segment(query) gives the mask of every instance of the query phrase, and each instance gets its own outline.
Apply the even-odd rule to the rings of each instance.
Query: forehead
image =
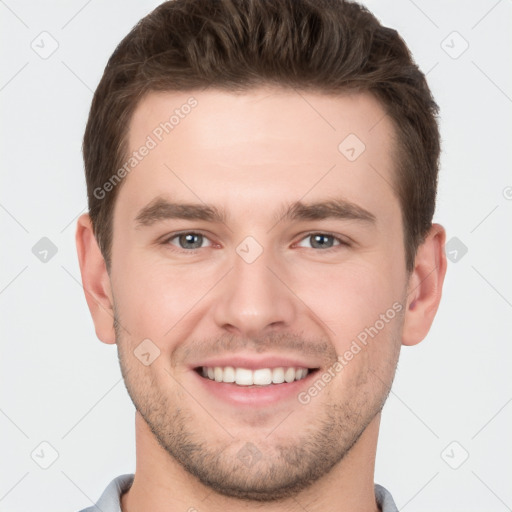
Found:
[[[394,129],[381,104],[371,95],[364,93],[333,95],[278,88],[265,87],[237,93],[218,90],[149,93],[137,106],[132,117],[128,137],[129,153],[137,152],[145,146],[150,147],[126,176],[117,203],[128,203],[132,212],[148,203],[163,192],[178,200],[225,204],[238,200],[238,207],[268,209],[272,203],[279,205],[306,197],[311,200],[342,194],[366,207],[377,199],[396,203],[393,186],[394,143]]]

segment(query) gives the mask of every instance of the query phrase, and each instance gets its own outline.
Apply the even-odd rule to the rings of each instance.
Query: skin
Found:
[[[151,93],[140,102],[130,123],[129,151],[139,148],[160,122],[193,95],[199,104],[124,179],[115,205],[113,221],[112,271],[108,274],[87,214],[79,217],[76,236],[82,280],[98,338],[105,343],[117,343],[123,377],[136,409],[137,462],[134,484],[122,497],[122,511],[240,510],[377,511],[373,487],[374,465],[381,409],[392,383],[401,345],[414,345],[426,337],[438,308],[446,268],[444,228],[435,223],[417,253],[413,273],[406,273],[401,207],[393,189],[394,128],[379,102],[363,92],[333,96],[267,87],[236,94],[218,90]],[[379,331],[307,405],[294,397],[266,407],[235,407],[206,392],[189,365],[214,355],[263,354],[307,357],[324,373],[366,327],[371,326],[396,303],[402,310]],[[225,222],[168,219],[137,229],[136,214],[158,196],[180,203],[208,203],[226,211]],[[340,197],[358,205],[375,216],[375,223],[351,219],[290,220],[281,218],[283,207],[295,201],[316,202]],[[364,142],[366,150],[352,163],[338,149],[338,144],[351,132]],[[161,353],[149,366],[142,365],[132,351],[148,337]],[[264,252],[249,264],[235,250],[247,236],[253,236]],[[206,236],[194,252],[172,235],[182,231],[198,232]],[[249,441],[261,455],[255,464],[246,465],[238,456]],[[340,244],[335,237],[323,239],[332,250],[316,245],[311,233],[329,233],[350,245]]]

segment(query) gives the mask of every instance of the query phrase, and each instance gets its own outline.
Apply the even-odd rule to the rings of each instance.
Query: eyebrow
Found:
[[[274,216],[275,222],[290,221],[320,220],[329,218],[355,220],[371,224],[377,223],[375,215],[355,203],[341,198],[311,203],[305,203],[298,201],[282,207],[281,213]],[[136,228],[148,227],[160,221],[171,219],[198,220],[217,223],[225,223],[227,217],[224,211],[211,205],[196,203],[179,203],[171,202],[162,197],[157,197],[139,211],[135,219]]]
[[[286,221],[301,220],[319,220],[331,218],[361,221],[370,224],[376,224],[376,218],[374,214],[354,203],[345,199],[340,198],[311,203],[295,202],[283,209],[281,215],[278,215],[273,219],[277,222],[284,220]]]
[[[160,221],[170,219],[201,220],[211,222],[225,223],[225,214],[212,205],[199,204],[177,203],[170,202],[163,197],[157,197],[147,205],[140,210],[135,219],[136,227],[138,228],[150,226]]]

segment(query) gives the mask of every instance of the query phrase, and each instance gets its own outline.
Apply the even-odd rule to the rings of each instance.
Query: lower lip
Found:
[[[222,400],[235,405],[265,406],[274,404],[280,401],[292,399],[298,400],[298,394],[305,389],[310,386],[310,381],[318,371],[310,371],[306,377],[300,380],[289,383],[276,384],[272,384],[264,386],[241,386],[231,383],[218,382],[201,376],[195,371],[193,371],[196,377],[207,392],[212,394]]]

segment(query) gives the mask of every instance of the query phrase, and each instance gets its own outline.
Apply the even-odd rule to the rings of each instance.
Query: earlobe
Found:
[[[95,327],[97,337],[105,343],[114,344],[115,340],[113,300],[109,274],[106,269],[105,261],[94,236],[92,225],[89,214],[82,214],[77,221],[76,237],[76,243],[83,287],[86,299]]]
[[[424,242],[419,246],[415,260],[415,267],[409,279],[406,307],[402,340],[402,345],[414,345],[422,341],[428,334],[438,308],[441,298],[443,284],[447,266],[444,246],[446,237],[445,229],[440,224],[433,224]]]

